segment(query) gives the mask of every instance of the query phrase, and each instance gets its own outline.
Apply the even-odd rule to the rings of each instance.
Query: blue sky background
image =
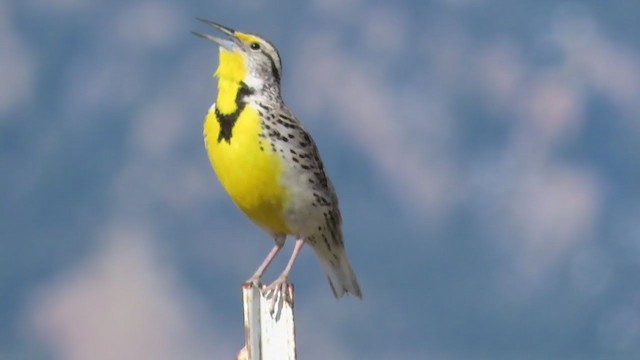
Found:
[[[305,250],[294,269],[299,357],[307,359],[628,359],[640,357],[640,81],[640,1],[517,1],[463,0],[372,2],[362,0],[284,1],[194,1],[6,0],[0,3],[0,324],[0,359],[231,359],[243,344],[240,284],[250,276],[272,245],[229,201],[211,171],[201,142],[202,122],[217,89],[211,76],[217,64],[217,49],[188,32],[210,30],[193,19],[201,16],[244,31],[262,34],[278,46],[284,64],[283,89],[285,100],[315,137],[341,200],[347,248],[364,292],[364,300],[335,301],[312,251]],[[285,254],[266,277],[274,278],[287,260]]]

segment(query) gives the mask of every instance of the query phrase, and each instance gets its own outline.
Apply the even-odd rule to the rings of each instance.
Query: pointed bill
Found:
[[[224,48],[228,50],[234,50],[232,49],[236,46],[235,44],[232,40],[219,38],[214,36],[197,32],[193,31],[192,30],[192,34],[193,34],[207,40],[215,43]]]
[[[206,19],[196,18],[200,21],[222,32],[231,37],[230,39],[225,39],[214,36],[208,34],[204,34],[199,32],[192,31],[192,35],[193,34],[207,40],[215,43],[227,50],[234,50],[237,46],[236,41],[235,31],[232,29],[221,25]]]
[[[221,25],[212,21],[200,18],[195,18],[198,20],[222,32],[230,36],[234,36],[235,32],[236,31],[232,29]]]

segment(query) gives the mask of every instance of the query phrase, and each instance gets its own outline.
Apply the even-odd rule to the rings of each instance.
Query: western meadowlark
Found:
[[[287,236],[294,236],[296,240],[293,252],[283,272],[273,283],[265,288],[267,292],[282,297],[286,292],[287,278],[294,262],[306,242],[314,249],[326,273],[335,298],[341,298],[346,292],[361,298],[361,291],[345,251],[341,227],[342,220],[335,191],[325,171],[316,146],[312,138],[284,103],[281,97],[280,80],[282,69],[280,57],[276,48],[268,41],[256,35],[236,31],[208,20],[198,19],[227,35],[228,40],[195,32],[194,34],[219,45],[219,65],[214,75],[218,80],[218,94],[206,117],[204,124],[204,141],[210,161],[222,185],[239,208],[256,224],[273,237],[275,245],[247,283],[259,286],[263,273],[281,249]]]

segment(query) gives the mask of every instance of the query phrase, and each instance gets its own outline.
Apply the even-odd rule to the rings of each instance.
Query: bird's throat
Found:
[[[220,128],[217,138],[217,142],[224,141],[230,144],[233,133],[233,129],[245,106],[245,97],[251,95],[253,92],[243,81],[246,75],[245,61],[242,54],[236,52],[220,49],[220,63],[215,75],[218,79],[218,93],[216,101],[215,114],[217,120]]]
[[[216,106],[219,111],[224,114],[230,114],[236,111],[238,108],[237,104],[238,94],[243,85],[243,81],[246,75],[246,70],[244,56],[240,53],[221,49],[220,52],[219,66],[215,74],[218,79],[218,95],[216,101]]]

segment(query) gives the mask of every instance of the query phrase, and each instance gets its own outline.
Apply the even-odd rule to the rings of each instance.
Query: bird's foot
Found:
[[[289,288],[289,283],[287,277],[281,275],[272,283],[264,288],[264,291],[267,299],[271,301],[270,310],[272,316],[276,311],[276,307],[279,311],[281,309],[284,301],[291,305],[293,300]]]
[[[262,285],[261,282],[261,278],[257,276],[253,276],[244,282],[243,286],[255,287],[259,289],[261,289]]]

